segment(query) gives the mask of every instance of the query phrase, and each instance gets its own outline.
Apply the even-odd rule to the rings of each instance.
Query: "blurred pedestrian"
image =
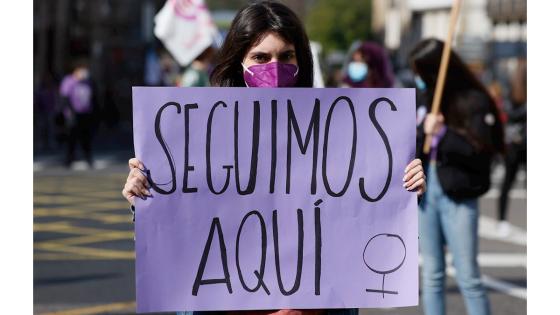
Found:
[[[473,315],[485,315],[490,314],[489,300],[481,279],[479,266],[477,262],[478,244],[478,221],[479,211],[477,198],[490,188],[490,169],[493,156],[503,150],[503,131],[495,103],[483,85],[473,74],[455,52],[451,51],[448,72],[442,97],[440,114],[427,114],[417,133],[417,154],[422,160],[427,171],[427,191],[420,203],[419,220],[420,248],[423,261],[422,270],[422,294],[424,313],[428,315],[445,315],[445,277],[446,273],[445,248],[451,252],[456,273],[456,278],[464,298],[468,314]],[[414,71],[425,86],[430,104],[433,98],[444,44],[440,40],[426,39],[418,43],[410,53],[409,60]],[[432,135],[431,152],[427,155],[422,152],[425,135]]]
[[[195,59],[191,64],[187,66],[180,80],[179,85],[185,87],[203,87],[210,86],[209,73],[215,51],[213,47],[209,46],[198,56]]]
[[[49,150],[54,148],[55,130],[55,114],[57,95],[57,86],[52,75],[50,73],[46,73],[40,81],[38,90],[36,91],[34,99],[35,107],[34,117],[36,118],[40,145],[39,149],[44,150]]]
[[[68,136],[67,148],[65,162],[66,167],[70,167],[75,158],[75,146],[79,142],[83,150],[85,158],[90,167],[93,167],[92,152],[92,147],[91,147],[93,127],[92,119],[93,107],[93,93],[92,84],[89,78],[89,72],[87,59],[80,57],[73,62],[71,73],[65,76],[60,85],[60,91],[62,111],[64,115]]]
[[[161,85],[166,86],[177,86],[180,78],[180,67],[170,54],[164,51],[162,51],[160,55],[160,68],[161,72],[160,76],[161,80]]]
[[[354,87],[387,88],[393,87],[394,83],[394,75],[391,63],[388,55],[385,49],[381,46],[373,42],[362,42],[355,50],[351,50],[351,59],[346,68],[346,74],[343,80],[345,86]]]
[[[505,157],[505,176],[501,188],[500,197],[498,203],[498,224],[497,229],[498,235],[504,237],[509,235],[511,228],[507,220],[508,196],[515,180],[519,169],[522,164],[526,166],[527,152],[527,136],[526,131],[527,125],[527,112],[526,108],[527,98],[527,71],[525,59],[519,59],[517,68],[511,79],[511,101],[506,109],[507,117],[507,122],[505,130],[505,137],[507,146]]]
[[[211,76],[211,82],[213,86],[226,87],[248,87],[252,88],[267,87],[313,87],[313,62],[308,39],[302,24],[293,11],[279,2],[273,1],[258,1],[248,5],[237,14],[232,23],[231,28],[219,53],[217,65]],[[147,178],[140,170],[144,168],[142,162],[134,158],[129,161],[130,171],[122,193],[125,198],[133,205],[135,197],[144,198],[150,196]],[[407,166],[405,187],[409,190],[417,190],[420,195],[425,189],[423,169],[420,160],[416,159]],[[326,315],[350,315],[359,313],[357,309],[326,310],[276,310],[253,312],[244,312],[244,314],[275,315],[316,315],[324,311]]]

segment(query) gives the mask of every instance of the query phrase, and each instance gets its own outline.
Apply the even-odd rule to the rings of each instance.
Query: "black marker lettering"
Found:
[[[315,206],[314,211],[315,221],[314,219],[315,227],[315,295],[320,295],[321,266],[322,243],[321,226],[321,219],[320,208],[318,207],[322,202],[321,198],[314,203]]]
[[[239,114],[238,107],[238,103],[236,100],[235,106],[234,129],[235,167],[235,175],[237,191],[240,195],[246,195],[251,193],[254,191],[255,187],[257,172],[260,126],[260,105],[259,101],[254,101],[253,125],[252,146],[251,161],[249,177],[249,181],[245,190],[241,189],[239,174],[239,163],[238,154],[239,149],[238,140],[239,142],[238,127]]]
[[[354,107],[351,101],[348,97],[344,96],[340,96],[334,101],[329,110],[327,117],[325,129],[324,141],[323,146],[322,175],[325,187],[327,192],[330,196],[337,197],[343,196],[349,186],[352,176],[353,172],[356,153],[357,132],[356,119]],[[329,184],[327,174],[327,166],[328,144],[328,140],[332,115],[335,107],[339,102],[341,100],[345,100],[349,106],[352,117],[353,128],[352,143],[351,155],[349,163],[347,176],[346,181],[341,191],[337,193],[332,190]]]
[[[359,181],[359,187],[362,198],[370,202],[375,202],[380,200],[384,196],[388,189],[391,181],[392,169],[393,162],[392,155],[391,147],[387,137],[383,129],[377,121],[375,116],[375,112],[377,105],[381,102],[386,102],[390,105],[391,111],[397,111],[397,109],[393,102],[390,99],[383,97],[377,99],[370,105],[369,112],[369,117],[382,139],[386,149],[388,157],[388,171],[385,186],[377,197],[373,198],[368,196],[365,190],[365,180],[362,176]]]
[[[161,131],[161,117],[164,109],[165,109],[169,106],[175,106],[177,109],[177,113],[180,114],[181,112],[181,107],[178,103],[174,102],[168,102],[159,109],[156,116],[155,123],[155,135],[163,149],[168,161],[170,168],[172,178],[171,181],[172,186],[170,190],[166,191],[158,186],[153,180],[151,176],[150,170],[147,171],[147,179],[151,187],[153,187],[155,191],[161,194],[165,195],[173,193],[176,189],[176,172],[174,164],[174,160],[168,146],[163,137]]]
[[[225,283],[227,287],[229,293],[232,294],[232,289],[228,267],[227,262],[227,255],[226,248],[222,231],[220,223],[219,218],[213,218],[208,238],[201,259],[196,277],[193,285],[192,294],[195,297],[198,293],[199,287],[203,285]],[[202,279],[207,262],[210,248],[212,242],[214,238],[214,231],[217,230],[218,234],[220,251],[223,270],[224,274],[224,278],[218,279]]]
[[[195,187],[188,187],[188,174],[190,171],[194,171],[194,166],[189,165],[189,130],[190,126],[189,121],[189,113],[190,109],[194,109],[198,108],[198,104],[188,104],[184,105],[185,129],[185,165],[184,170],[183,185],[182,189],[183,193],[193,193],[199,190]]]
[[[292,127],[295,134],[298,146],[303,155],[306,153],[311,137],[311,132],[313,132],[313,163],[311,185],[311,194],[316,194],[316,182],[317,160],[319,140],[320,114],[320,100],[315,98],[315,103],[313,111],[305,137],[305,141],[302,140],[301,132],[294,113],[291,101],[288,99],[287,137],[287,159],[286,170],[287,174],[286,181],[286,193],[290,194],[291,166],[291,147]]]
[[[298,256],[297,261],[296,274],[293,287],[287,291],[284,287],[281,276],[279,248],[278,233],[277,210],[273,210],[273,235],[275,250],[275,255],[276,271],[279,288],[282,294],[286,296],[290,295],[294,293],[299,289],[301,277],[303,258],[304,233],[303,224],[303,213],[301,209],[297,209],[298,227]]]
[[[270,296],[270,292],[266,286],[264,282],[264,275],[266,259],[267,243],[266,225],[262,216],[258,211],[254,210],[245,215],[241,223],[237,234],[236,245],[236,264],[239,277],[241,283],[244,289],[250,292],[255,292],[262,286],[266,293]],[[261,261],[259,271],[255,270],[254,273],[256,275],[258,283],[255,288],[249,288],[245,282],[242,273],[240,266],[239,257],[239,246],[241,233],[244,225],[247,219],[254,214],[258,219],[260,223],[261,231]]]
[[[211,140],[212,122],[215,109],[220,105],[227,109],[226,102],[220,101],[215,103],[210,112],[207,123],[206,142],[206,176],[209,189],[212,193],[217,194],[221,194],[225,192],[229,184],[230,172],[233,167],[232,165],[226,165],[222,167],[226,170],[226,179],[224,185],[220,191],[216,191],[214,187],[212,182],[211,163]]]
[[[276,169],[277,155],[277,100],[272,100],[271,105],[271,170],[269,192],[274,194],[275,186]]]

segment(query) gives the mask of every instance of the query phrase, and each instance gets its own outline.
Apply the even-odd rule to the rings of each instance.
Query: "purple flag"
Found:
[[[418,304],[418,256],[417,195],[402,188],[405,166],[415,157],[415,89],[207,88],[133,87],[134,144],[136,157],[145,163],[153,197],[136,201],[136,290],[138,312],[213,310],[360,308],[409,306]]]

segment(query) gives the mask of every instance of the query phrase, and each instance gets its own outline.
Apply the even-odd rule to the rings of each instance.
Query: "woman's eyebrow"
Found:
[[[295,49],[289,48],[288,49],[281,51],[280,54],[293,53],[295,53]]]
[[[253,56],[258,55],[271,55],[271,54],[267,52],[257,51],[252,51],[254,52],[250,52],[249,55]]]

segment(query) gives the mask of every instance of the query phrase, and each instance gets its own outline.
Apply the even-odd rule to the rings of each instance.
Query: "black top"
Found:
[[[448,125],[446,133],[441,138],[437,147],[437,155],[436,159],[437,175],[443,191],[451,198],[455,200],[470,198],[475,198],[485,193],[490,187],[490,171],[493,153],[479,145],[475,144],[474,140],[463,131]],[[496,128],[502,128],[495,116],[491,111],[490,101],[485,94],[475,91],[469,91],[468,97],[474,100],[471,114],[467,122],[475,134],[476,138],[490,144],[495,143],[495,138],[498,133]],[[422,160],[425,171],[429,166],[430,155],[423,154],[422,150],[425,136],[422,122],[417,131],[417,144],[416,155]]]

